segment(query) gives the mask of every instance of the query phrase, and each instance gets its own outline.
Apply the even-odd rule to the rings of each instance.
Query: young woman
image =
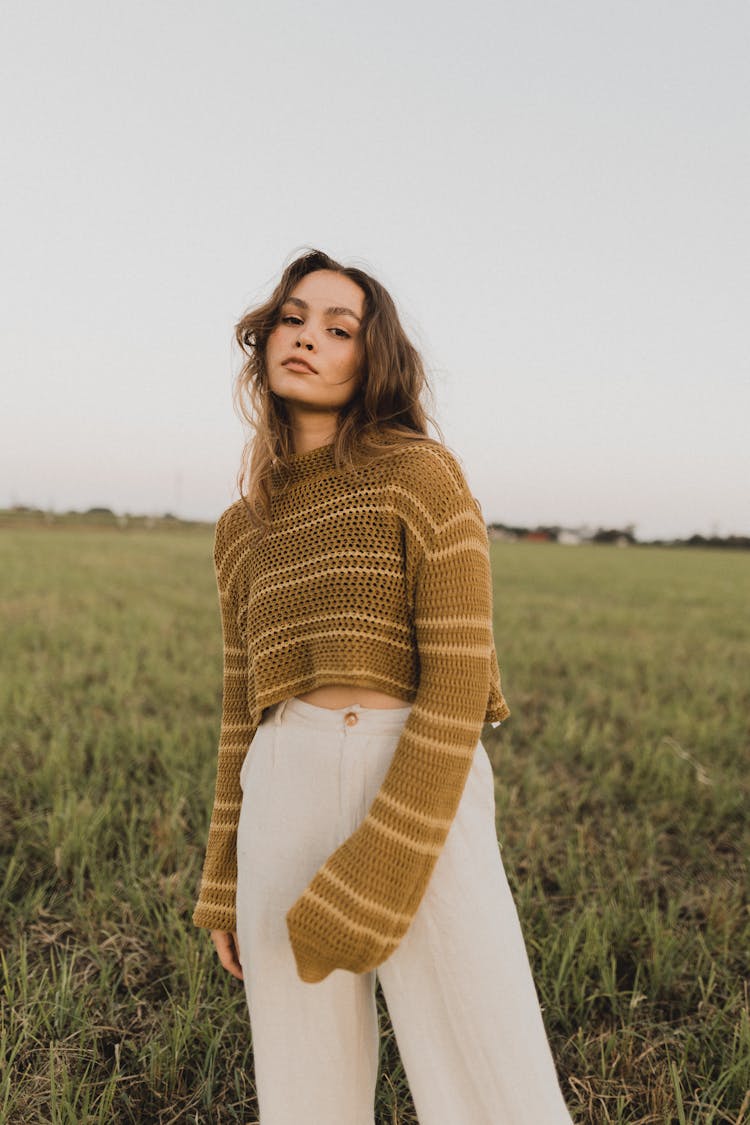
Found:
[[[241,318],[235,333],[247,359],[238,377],[237,398],[254,431],[239,474],[240,496],[217,520],[214,554],[224,640],[223,705],[215,799],[195,923],[209,929],[223,966],[246,985],[261,1125],[372,1125],[379,1053],[375,982],[381,983],[421,1125],[569,1125],[496,832],[493,770],[479,736],[485,720],[497,725],[510,714],[502,693],[492,630],[492,586],[486,525],[455,455],[426,432],[424,368],[385,289],[366,273],[311,250],[288,265],[270,299]]]

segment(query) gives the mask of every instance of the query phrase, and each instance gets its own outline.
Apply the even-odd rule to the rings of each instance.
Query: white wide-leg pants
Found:
[[[394,953],[373,972],[357,975],[341,968],[313,985],[298,978],[284,916],[326,859],[361,823],[384,778],[411,705],[386,710],[355,705],[332,711],[293,697],[269,708],[256,732],[242,768],[243,801],[238,829],[237,929],[249,1012],[261,1125],[373,1125],[380,1042],[375,993],[376,974],[380,980],[420,1125],[571,1125],[554,1066],[519,921],[502,862],[496,832],[493,770],[480,740],[456,816],[412,924]]]

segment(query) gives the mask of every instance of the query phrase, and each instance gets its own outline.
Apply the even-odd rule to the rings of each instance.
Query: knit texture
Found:
[[[216,525],[214,556],[224,644],[223,701],[215,798],[199,896],[193,919],[197,926],[230,931],[235,927],[236,832],[241,804],[240,769],[266,707],[330,683],[377,688],[412,704],[384,781],[361,824],[326,860],[285,917],[300,979],[313,983],[340,967],[360,974],[376,967],[396,949],[415,915],[458,808],[484,721],[499,722],[511,714],[502,693],[493,637],[492,586],[486,525],[455,456],[441,443],[409,443],[372,466],[336,468],[332,443],[293,457],[291,481],[272,500],[273,531],[265,542],[249,523],[241,500],[224,511]]]

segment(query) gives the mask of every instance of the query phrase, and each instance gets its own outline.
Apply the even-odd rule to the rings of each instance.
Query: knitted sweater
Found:
[[[272,497],[273,531],[263,543],[239,499],[220,516],[215,529],[214,557],[223,631],[223,700],[215,797],[199,896],[193,917],[196,926],[229,931],[235,928],[236,832],[242,798],[238,774],[266,707],[324,685],[339,684],[376,688],[412,704],[385,778],[362,823],[327,859],[285,917],[300,979],[318,982],[338,967],[359,973],[373,969],[395,950],[414,917],[457,810],[484,721],[498,723],[511,714],[502,693],[492,627],[492,585],[487,532],[478,501],[472,496],[456,457],[438,441],[407,442],[394,453],[369,466],[336,468],[331,443],[294,456],[289,484]]]

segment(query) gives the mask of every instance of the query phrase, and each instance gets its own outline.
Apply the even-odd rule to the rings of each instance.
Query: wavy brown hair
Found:
[[[358,267],[342,265],[320,250],[310,249],[287,265],[271,296],[265,302],[245,312],[235,326],[235,339],[245,359],[236,377],[233,395],[236,410],[254,431],[245,444],[236,483],[252,524],[267,533],[270,528],[271,495],[288,480],[289,458],[293,451],[292,428],[284,399],[270,391],[265,365],[265,345],[272,330],[278,323],[283,305],[302,277],[317,270],[332,270],[349,278],[362,288],[365,295],[361,334],[362,379],[352,399],[339,411],[333,451],[336,467],[367,464],[391,452],[406,441],[436,441],[427,432],[428,421],[436,428],[444,445],[442,431],[420,401],[424,393],[432,396],[421,356],[406,335],[391,296],[378,281]]]

